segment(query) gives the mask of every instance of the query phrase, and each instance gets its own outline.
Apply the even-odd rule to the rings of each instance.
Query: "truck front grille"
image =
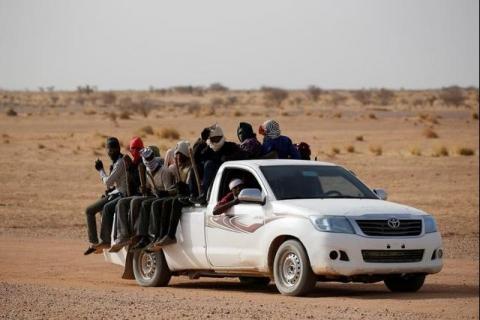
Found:
[[[418,219],[417,220],[407,219],[402,219],[398,220],[399,224],[394,229],[388,224],[388,220],[356,220],[357,224],[365,235],[372,236],[390,236],[394,237],[398,236],[417,236],[421,234],[422,226],[422,220]]]
[[[362,254],[364,262],[377,263],[397,263],[418,262],[423,259],[424,249],[419,249],[417,250],[362,250]]]

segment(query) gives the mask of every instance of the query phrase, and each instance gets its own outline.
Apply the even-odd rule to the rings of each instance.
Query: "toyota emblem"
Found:
[[[387,222],[388,226],[392,229],[396,229],[400,226],[400,222],[397,218],[393,217],[389,219],[388,220]]]

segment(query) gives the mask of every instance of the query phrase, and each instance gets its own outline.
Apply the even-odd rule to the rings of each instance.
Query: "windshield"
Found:
[[[261,170],[268,182],[277,200],[294,199],[308,199],[319,198],[321,199],[332,198],[378,199],[373,192],[352,174],[343,168],[336,166],[329,166],[307,165],[302,166],[296,165],[283,165],[281,166],[261,166]]]

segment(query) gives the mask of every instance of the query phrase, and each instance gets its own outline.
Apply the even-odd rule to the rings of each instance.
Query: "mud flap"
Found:
[[[127,255],[125,261],[124,272],[121,279],[134,280],[135,278],[133,271],[133,253],[129,251],[127,251]]]

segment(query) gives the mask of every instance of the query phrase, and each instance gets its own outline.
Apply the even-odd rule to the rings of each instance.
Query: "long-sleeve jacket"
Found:
[[[282,135],[277,138],[273,139],[269,138],[265,138],[262,147],[262,154],[264,155],[269,153],[276,150],[279,159],[300,159],[300,155],[298,151],[293,144],[290,138]]]
[[[173,186],[175,182],[174,180],[175,178],[171,171],[168,167],[162,166],[153,173],[147,169],[147,173],[146,186],[152,193],[156,193],[160,191],[164,191],[168,190]]]
[[[99,171],[102,181],[107,188],[115,187],[122,195],[127,195],[127,186],[126,175],[125,164],[123,158],[119,157],[113,164],[109,175],[102,169]]]

